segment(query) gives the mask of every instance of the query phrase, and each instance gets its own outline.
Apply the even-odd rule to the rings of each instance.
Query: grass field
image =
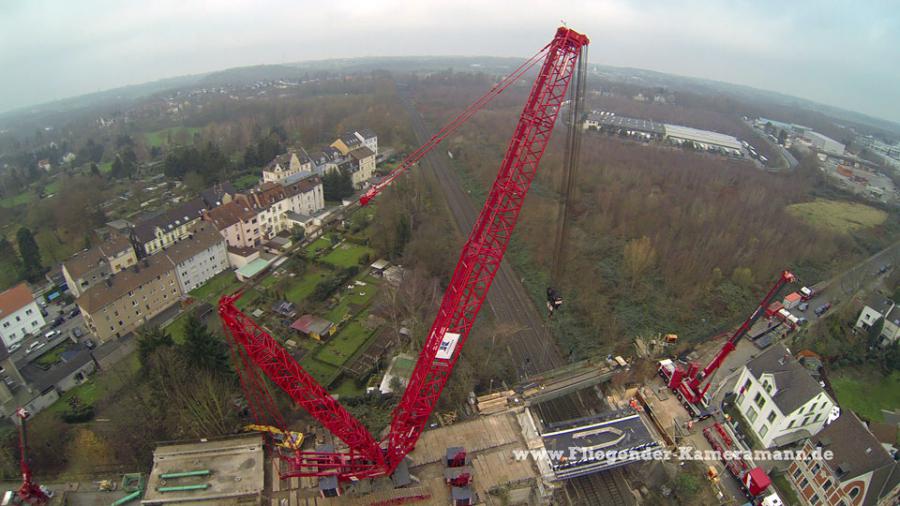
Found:
[[[803,220],[814,227],[844,234],[857,230],[877,226],[884,222],[887,217],[886,212],[862,204],[822,199],[816,199],[815,201],[795,204],[788,206],[787,211],[794,216]]]
[[[300,365],[315,379],[324,386],[326,386],[332,382],[339,373],[339,369],[332,365],[328,364],[316,359],[310,355],[306,355],[300,362]]]
[[[900,408],[900,371],[895,371],[888,377],[862,372],[854,374],[849,371],[832,378],[831,382],[841,406],[852,410],[862,416],[875,421],[883,421],[882,409],[893,410]]]
[[[290,278],[284,293],[288,301],[298,304],[307,298],[313,291],[318,283],[328,277],[328,273],[321,269],[315,268],[311,268],[300,276],[294,278]]]
[[[338,367],[343,365],[366,341],[373,333],[365,328],[358,322],[354,320],[350,322],[335,335],[331,337],[322,349],[316,354],[315,358],[321,361]]]
[[[53,180],[50,184],[46,185],[44,189],[45,194],[54,194],[59,192],[62,187],[62,182],[61,178],[57,177],[57,178]]]
[[[42,355],[35,361],[37,364],[45,366],[51,366],[60,360],[61,355],[65,352],[68,345],[72,343],[68,341],[64,341]]]
[[[132,353],[114,365],[108,370],[97,372],[84,383],[63,394],[58,401],[51,405],[46,412],[56,414],[61,413],[68,408],[70,398],[77,396],[82,404],[88,404],[92,405],[98,400],[104,399],[116,393],[140,371],[140,361],[137,353]],[[37,415],[39,418],[42,413]]]
[[[190,292],[190,295],[196,299],[215,304],[221,295],[235,291],[241,284],[236,278],[234,272],[230,270],[226,270],[216,276],[200,287]]]
[[[346,285],[342,286],[337,293],[341,295],[339,303],[326,314],[326,318],[339,323],[350,310],[350,305],[365,306],[371,301],[377,292],[377,287],[374,280],[370,276],[364,275],[359,275],[354,280],[360,280],[368,284],[365,286],[354,286],[352,290],[346,288]]]
[[[370,257],[373,252],[370,248],[352,243],[345,242],[324,256],[321,260],[336,266],[346,268],[352,266],[359,265],[359,259],[368,254]]]
[[[0,200],[0,207],[9,208],[27,204],[33,200],[36,196],[32,191],[28,190],[17,195],[5,197]]]
[[[351,378],[344,378],[334,388],[330,389],[330,392],[341,397],[358,397],[365,394],[365,388],[358,387],[355,380]]]
[[[331,242],[327,235],[316,240],[312,243],[306,246],[306,252],[310,255],[314,255],[320,251],[331,247]]]
[[[173,143],[177,143],[176,139],[180,131],[184,131],[187,136],[187,143],[188,145],[192,144],[194,133],[199,132],[201,128],[191,127],[174,127],[147,133],[145,135],[145,140],[148,146],[153,146],[160,147],[167,144],[168,135],[171,131]]]

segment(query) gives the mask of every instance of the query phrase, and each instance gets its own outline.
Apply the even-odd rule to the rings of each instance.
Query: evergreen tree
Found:
[[[211,332],[202,321],[193,314],[190,314],[185,324],[185,341],[183,345],[185,357],[192,364],[211,371],[224,372],[228,367],[228,360],[224,342]]]
[[[0,237],[0,289],[4,289],[14,284],[19,281],[22,271],[22,265],[11,243],[4,237]]]
[[[156,326],[146,326],[141,329],[138,334],[138,350],[140,359],[142,364],[146,365],[151,354],[157,349],[163,347],[173,346],[174,342],[168,333]]]
[[[28,228],[23,227],[18,230],[17,239],[19,251],[22,261],[22,273],[23,277],[32,282],[39,280],[44,271],[42,265],[40,251],[32,233]]]
[[[341,170],[334,170],[329,172],[322,178],[323,182],[324,198],[329,201],[339,201],[354,194],[354,188],[350,174]]]

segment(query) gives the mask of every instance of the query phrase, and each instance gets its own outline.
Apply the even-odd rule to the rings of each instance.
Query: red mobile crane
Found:
[[[765,311],[771,301],[785,284],[796,281],[796,277],[790,271],[783,271],[779,278],[754,311],[730,337],[706,367],[700,370],[698,364],[692,362],[686,370],[679,367],[670,359],[660,360],[658,371],[669,387],[678,397],[689,411],[695,416],[701,416],[700,406],[706,404],[706,394],[712,383],[703,384],[721,365],[725,359],[735,348],[738,341],[742,338]]]
[[[20,504],[43,506],[49,501],[51,492],[45,488],[32,481],[32,475],[27,462],[27,451],[26,420],[30,415],[25,409],[20,407],[16,411],[16,415],[20,418],[19,431],[20,466],[23,482],[17,492],[18,499]]]
[[[586,62],[583,54],[589,42],[587,36],[561,26],[551,42],[476,101],[409,156],[379,184],[371,188],[359,201],[365,205],[403,172],[419,160],[486,104],[514,83],[543,58],[540,68],[485,204],[464,246],[451,280],[402,398],[394,412],[388,435],[380,443],[319,384],[265,331],[234,306],[241,293],[221,298],[218,312],[233,343],[232,352],[240,365],[241,381],[245,391],[253,391],[248,400],[255,417],[265,412],[281,420],[254,365],[347,446],[349,451],[301,451],[281,457],[289,468],[282,476],[335,476],[346,481],[391,474],[414,447],[453,369],[501,263],[524,200],[550,138],[577,66],[583,76]]]

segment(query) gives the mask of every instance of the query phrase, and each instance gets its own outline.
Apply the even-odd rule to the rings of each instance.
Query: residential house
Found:
[[[310,314],[304,314],[291,325],[291,328],[316,340],[321,340],[334,334],[337,328],[333,322]]]
[[[213,225],[207,222],[202,222],[193,229],[188,237],[176,243],[162,253],[166,256],[175,268],[176,276],[182,293],[186,294],[206,283],[211,278],[229,267],[229,263],[227,254],[226,241]]]
[[[27,284],[23,282],[0,293],[0,339],[5,347],[7,348],[21,341],[26,336],[38,333],[45,324],[43,317],[30,289]]]
[[[900,336],[900,312],[893,301],[883,296],[876,294],[872,294],[866,301],[856,322],[855,327],[862,330],[867,331],[881,319],[884,318],[884,324],[881,331],[881,337],[880,344],[885,345],[896,341]]]
[[[207,207],[203,200],[199,197],[182,204],[157,216],[138,223],[132,230],[132,241],[140,257],[151,255],[163,249],[188,236],[192,227],[201,219],[201,215]]]
[[[813,506],[823,505],[834,506],[892,506],[900,503],[900,463],[896,462],[855,414],[848,410],[814,437],[806,440],[801,449],[808,455],[818,450],[831,452],[831,459],[806,459],[793,461],[786,472],[790,484],[803,504]]]
[[[365,146],[363,146],[354,150],[349,153],[351,164],[350,173],[355,188],[362,188],[365,182],[374,177],[376,164],[375,159],[376,155],[372,150]]]
[[[263,183],[272,182],[278,182],[289,176],[303,172],[311,172],[313,167],[311,159],[304,149],[301,148],[297,149],[291,149],[286,153],[277,156],[264,167],[262,171],[262,179]]]
[[[212,223],[226,240],[228,246],[236,248],[252,248],[257,246],[263,241],[258,217],[259,211],[253,207],[250,201],[246,196],[238,194],[232,201],[204,213],[203,219]]]
[[[204,219],[213,223],[226,240],[229,246],[235,248],[255,248],[284,231],[289,231],[295,223],[291,216],[312,214],[324,208],[324,193],[321,179],[317,176],[296,174],[285,178],[278,183],[265,183],[249,192],[236,195],[233,201],[214,209],[204,214]]]
[[[355,133],[356,137],[360,139],[363,145],[367,147],[377,156],[378,154],[378,140],[377,136],[374,131],[368,128],[365,128],[356,132]]]
[[[735,385],[737,397],[736,406],[745,418],[751,431],[762,443],[765,448],[780,447],[817,434],[824,428],[835,404],[819,383],[811,377],[808,370],[796,360],[782,344],[775,344],[745,365]]]
[[[142,259],[138,264],[108,277],[103,282],[89,288],[76,300],[88,328],[102,343],[128,334],[173,305],[179,302],[182,292],[173,263],[164,255],[154,255]]]
[[[355,132],[347,132],[337,138],[330,146],[340,151],[341,155],[347,156],[349,152],[363,146],[363,140],[357,136]]]
[[[218,183],[200,192],[200,199],[204,202],[206,209],[212,209],[228,202],[232,199],[237,192],[234,186],[229,182],[225,182],[221,183]]]
[[[339,149],[329,146],[319,151],[312,154],[311,158],[313,165],[313,172],[320,177],[338,169],[338,165],[346,160]]]
[[[63,263],[62,272],[67,285],[74,297],[78,297],[86,290],[109,276],[135,265],[138,259],[133,246],[128,237],[114,232],[108,240],[97,246],[77,254]]]

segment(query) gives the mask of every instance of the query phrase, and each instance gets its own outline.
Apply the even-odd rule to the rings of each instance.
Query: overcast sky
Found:
[[[417,1],[157,0],[138,2],[95,0],[0,0],[0,111],[151,80],[240,66],[342,57],[413,55],[462,55],[529,56],[549,41],[560,20],[591,37],[590,61],[714,79],[782,92],[900,122],[900,6],[894,2],[832,2],[823,0],[735,1],[676,0],[519,1],[421,0]]]

